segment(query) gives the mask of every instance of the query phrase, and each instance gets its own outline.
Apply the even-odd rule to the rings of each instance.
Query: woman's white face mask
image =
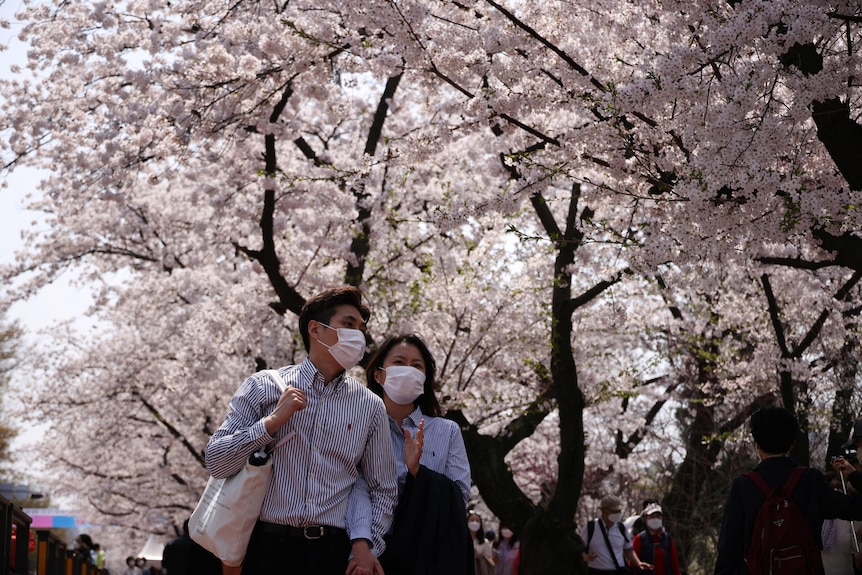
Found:
[[[424,391],[424,385],[426,377],[425,373],[414,367],[401,365],[393,365],[383,369],[386,375],[383,385],[384,393],[395,403],[401,405],[412,404]]]

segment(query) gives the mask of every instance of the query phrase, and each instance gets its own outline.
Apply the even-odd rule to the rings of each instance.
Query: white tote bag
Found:
[[[291,432],[266,454],[259,452],[252,454],[242,469],[232,477],[217,479],[210,477],[203,493],[189,521],[189,531],[192,539],[217,557],[226,565],[235,567],[242,565],[253,529],[258,519],[272,473],[272,456],[267,456],[264,464],[256,465],[251,462],[261,460],[292,437],[295,432]],[[285,386],[277,370],[267,370],[283,393]]]

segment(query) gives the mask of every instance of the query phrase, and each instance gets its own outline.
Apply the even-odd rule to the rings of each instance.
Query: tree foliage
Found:
[[[10,374],[15,368],[20,356],[21,330],[16,322],[0,324],[0,413],[9,412],[4,407],[9,389]],[[11,450],[11,443],[19,431],[18,427],[13,423],[13,419],[7,415],[3,417],[0,427],[0,474],[10,480],[10,472],[7,468],[14,458]]]

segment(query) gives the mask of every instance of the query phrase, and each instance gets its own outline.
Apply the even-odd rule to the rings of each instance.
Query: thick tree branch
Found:
[[[372,212],[371,202],[369,202],[370,195],[366,190],[363,182],[352,190],[355,198],[355,203],[358,213],[357,218],[358,230],[351,241],[350,252],[354,257],[356,261],[348,261],[345,273],[345,284],[359,286],[363,281],[367,257],[370,251],[370,240],[371,232],[370,223]],[[383,126],[389,109],[389,105],[398,87],[403,73],[388,78],[374,115],[366,140],[364,151],[369,156],[374,156],[378,145],[382,137]]]
[[[768,310],[770,318],[776,338],[782,357],[789,357],[790,353],[786,341],[784,327],[781,321],[777,302],[772,289],[768,274],[765,273],[761,275],[761,280],[768,305]]]
[[[571,313],[588,303],[607,289],[621,281],[623,275],[629,275],[633,272],[630,268],[626,268],[617,272],[614,277],[608,280],[603,280],[578,296],[570,300],[565,308]]]

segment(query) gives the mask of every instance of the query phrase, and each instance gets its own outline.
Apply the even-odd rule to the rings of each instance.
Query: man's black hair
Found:
[[[750,419],[750,430],[755,442],[765,452],[771,454],[783,454],[789,452],[796,440],[800,430],[795,416],[786,409],[778,407],[767,407],[754,412]]]
[[[362,316],[363,321],[367,322],[370,316],[370,311],[362,302],[362,294],[358,287],[351,286],[332,288],[318,294],[307,301],[300,312],[299,321],[299,329],[306,351],[310,351],[310,341],[308,325],[312,320],[328,324],[339,305],[348,305],[356,307]]]

